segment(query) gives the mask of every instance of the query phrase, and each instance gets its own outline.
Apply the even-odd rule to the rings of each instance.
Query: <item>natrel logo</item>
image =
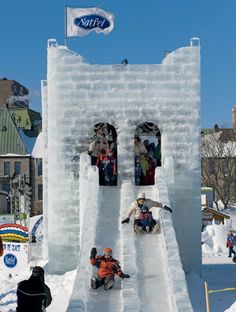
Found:
[[[103,30],[110,27],[110,21],[104,17],[99,15],[94,14],[83,16],[76,18],[75,17],[74,24],[84,29],[89,30],[96,28],[99,28]]]
[[[112,31],[114,27],[114,17],[112,13],[108,12],[96,7],[90,8],[75,8],[67,7],[67,13],[66,18],[67,16],[67,22],[66,37],[80,36],[84,36],[93,31],[97,33],[102,33],[106,35]]]
[[[15,267],[17,263],[17,259],[15,255],[9,253],[5,255],[4,258],[4,264],[9,268],[13,268]]]

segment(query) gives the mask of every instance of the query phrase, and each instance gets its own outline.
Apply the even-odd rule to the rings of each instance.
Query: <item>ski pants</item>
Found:
[[[229,248],[229,256],[230,258],[232,254],[235,255],[235,251],[234,251],[233,247],[229,247],[228,250]]]
[[[96,280],[96,285],[93,287],[92,288],[96,289],[103,285],[104,285],[104,287],[112,280],[114,283],[114,278],[110,277],[106,277],[102,278],[101,277],[97,277]]]
[[[145,230],[145,227],[143,227],[139,219],[135,219],[134,222],[134,226],[137,225],[138,226],[142,226],[143,230]],[[150,221],[150,226],[149,224],[151,231],[152,229],[156,224],[156,221],[152,218]]]

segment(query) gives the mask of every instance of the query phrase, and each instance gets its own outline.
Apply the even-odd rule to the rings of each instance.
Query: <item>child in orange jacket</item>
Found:
[[[103,285],[104,285],[104,289],[107,290],[112,288],[114,284],[115,275],[116,275],[123,279],[125,278],[129,278],[130,276],[128,274],[124,274],[121,269],[119,261],[112,257],[112,249],[110,248],[105,248],[104,250],[104,254],[102,255],[97,255],[97,250],[95,247],[91,249],[90,262],[92,265],[97,267],[98,269],[97,273],[97,277],[93,276],[91,280],[91,286],[94,290]]]

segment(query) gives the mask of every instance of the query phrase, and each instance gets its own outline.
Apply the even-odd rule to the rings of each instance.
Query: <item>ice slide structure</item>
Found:
[[[98,186],[98,172],[96,167],[89,167],[87,155],[83,155],[81,161],[88,163],[82,163],[80,175],[85,178],[80,183],[80,190],[85,196],[81,210],[82,215],[81,222],[81,249],[76,279],[67,312],[81,311],[92,312],[116,312],[127,311],[152,312],[156,311],[161,312],[193,311],[188,295],[187,287],[172,223],[172,217],[170,213],[160,208],[152,208],[154,217],[160,221],[161,229],[156,235],[150,234],[135,234],[131,223],[122,225],[121,220],[125,215],[127,209],[140,190],[145,191],[147,198],[160,199],[157,186],[136,186],[129,180],[123,182],[121,186]],[[90,284],[91,275],[96,274],[96,269],[92,268],[89,262],[89,258],[91,246],[95,246],[101,254],[104,247],[112,247],[114,256],[121,261],[122,269],[132,277],[122,280],[117,277],[114,288],[107,292],[102,287],[96,290],[91,289]],[[167,193],[163,184],[159,183],[158,187],[163,195]],[[169,200],[165,198],[165,204]]]
[[[95,303],[101,301],[94,311],[110,311],[115,309],[122,311],[142,310],[151,311],[158,302],[159,311],[191,311],[186,285],[184,273],[194,272],[201,273],[201,222],[200,197],[200,39],[192,38],[189,46],[179,48],[166,55],[160,64],[91,64],[82,56],[57,43],[55,39],[48,40],[47,80],[42,82],[42,104],[45,154],[43,158],[44,170],[44,253],[48,260],[48,267],[51,274],[65,273],[78,267],[78,274],[68,310],[92,311]],[[155,236],[136,237],[132,231],[132,224],[121,226],[120,221],[129,205],[137,195],[138,188],[133,185],[134,177],[134,154],[133,137],[138,126],[147,122],[156,125],[161,133],[161,143],[162,165],[156,173],[155,187],[142,189],[152,197],[172,207],[174,211],[172,215],[162,210],[160,214],[161,231]],[[84,154],[91,139],[95,125],[101,123],[107,123],[115,128],[117,135],[118,175],[118,187],[99,187],[97,173],[93,167],[89,166]],[[131,274],[131,278],[123,281],[117,281],[116,289],[106,293],[104,298],[90,289],[89,282],[92,272],[88,260],[91,246],[100,246],[99,251],[109,243],[125,271]]]

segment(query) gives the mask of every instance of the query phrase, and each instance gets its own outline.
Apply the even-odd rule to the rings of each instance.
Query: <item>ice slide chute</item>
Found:
[[[122,229],[122,234],[124,263],[124,267],[127,268],[128,272],[135,270],[134,275],[130,282],[133,285],[124,284],[123,294],[124,302],[124,311],[143,311],[148,312],[157,311],[167,311],[172,312],[171,302],[169,293],[168,282],[166,271],[166,262],[162,251],[162,247],[159,234],[134,234],[132,226],[125,226]],[[145,191],[147,199],[148,198],[156,200],[155,188],[151,186],[143,187],[133,186],[132,182],[127,182],[122,185],[122,203],[121,208],[123,216],[126,213],[129,203],[131,203],[140,191]],[[153,214],[157,215],[159,211],[159,208],[154,208]],[[131,293],[130,289],[135,290],[135,292]],[[131,296],[133,297],[131,301]]]
[[[138,187],[133,185],[132,181],[127,180],[123,182],[121,187],[98,186],[97,177],[97,170],[93,167],[87,167],[87,173],[83,175],[85,178],[80,185],[83,185],[83,191],[90,190],[85,205],[87,209],[82,208],[83,223],[82,224],[81,251],[78,266],[78,270],[73,291],[67,311],[70,312],[79,311],[94,312],[119,312],[123,311],[130,312],[137,311],[142,312],[152,312],[158,310],[158,312],[171,312],[180,311],[176,303],[174,285],[170,282],[170,278],[166,248],[164,230],[162,227],[162,218],[164,219],[165,227],[173,227],[166,217],[167,212],[160,209],[161,232],[155,235],[150,234],[138,235],[133,232],[132,222],[128,224],[121,225],[121,220],[124,216],[127,209],[138,193],[141,190],[146,192],[146,196],[155,200],[157,196],[155,190],[155,186],[145,187]],[[125,273],[130,274],[131,278],[123,280],[117,277],[115,285],[113,289],[109,291],[105,291],[102,286],[99,290],[94,290],[90,288],[90,279],[94,270],[89,263],[90,248],[94,246],[98,247],[98,253],[101,253],[104,247],[112,247],[114,257],[121,261],[121,266]],[[186,296],[186,312],[192,312],[191,306],[188,302],[188,298]],[[85,185],[90,185],[89,189]]]

